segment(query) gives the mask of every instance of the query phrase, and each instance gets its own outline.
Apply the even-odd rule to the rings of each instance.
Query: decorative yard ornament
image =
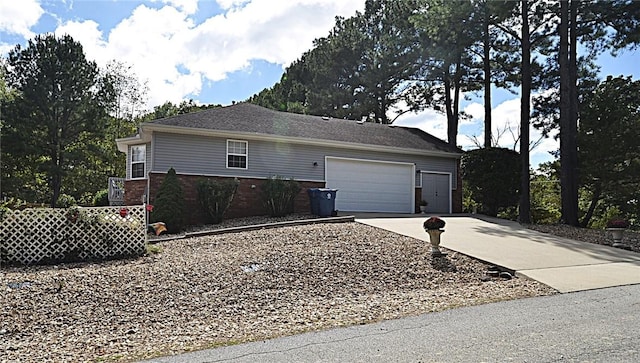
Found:
[[[622,241],[624,232],[631,224],[625,219],[619,218],[613,218],[607,222],[606,229],[607,231],[611,232],[614,241],[612,245],[614,247],[626,247]]]
[[[445,226],[446,222],[438,217],[430,217],[423,223],[423,227],[430,237],[431,249],[431,255],[434,257],[441,257],[447,254],[441,252],[439,248],[440,240],[440,236],[444,231],[442,228]]]
[[[166,228],[166,224],[162,222],[156,222],[154,223],[148,224],[147,227],[149,233],[153,233],[157,236],[159,236],[162,234],[166,233],[167,229]]]
[[[419,206],[421,213],[426,213],[426,209],[428,205],[428,202],[424,199],[419,202]]]

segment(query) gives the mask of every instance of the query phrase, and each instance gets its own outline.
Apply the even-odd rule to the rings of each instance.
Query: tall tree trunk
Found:
[[[530,104],[531,84],[531,52],[530,33],[528,17],[528,0],[522,0],[521,4],[522,28],[521,32],[522,46],[522,81],[521,100],[520,151],[522,163],[521,176],[521,184],[519,212],[519,219],[520,223],[531,223],[530,202],[529,147]]]
[[[560,5],[560,21],[559,30],[560,44],[559,55],[560,77],[560,138],[561,186],[562,216],[562,223],[578,227],[577,169],[577,98],[574,102],[577,93],[575,55],[571,53],[576,51],[575,36],[575,24],[571,24],[572,34],[570,35],[570,24],[576,17],[571,13],[575,11],[575,6],[567,0],[561,0]]]
[[[592,196],[589,207],[587,212],[581,221],[580,226],[586,228],[588,225],[593,215],[598,202],[600,199],[602,192],[602,187],[600,183],[596,183],[594,187],[593,195]]]
[[[457,140],[459,121],[459,109],[460,105],[461,85],[461,77],[460,73],[461,63],[461,53],[457,60],[455,71],[454,82],[454,93],[453,110],[452,133],[453,134],[452,139],[454,140],[452,144],[453,146],[457,146]]]
[[[451,96],[452,84],[452,80],[450,75],[449,64],[447,64],[445,68],[444,84],[445,90],[445,104],[447,120],[447,139],[448,143],[455,146],[456,144],[456,128],[457,126],[454,119],[453,102]]]
[[[457,146],[457,140],[459,117],[460,89],[461,87],[459,74],[461,65],[460,54],[455,65],[455,70],[452,77],[450,70],[451,64],[446,67],[446,72],[444,80],[445,92],[445,102],[447,118],[447,135],[448,143],[453,146]],[[453,90],[453,100],[451,96]]]
[[[570,202],[573,210],[572,215],[576,224],[572,224],[578,227],[579,209],[578,203],[579,199],[578,151],[578,95],[577,56],[577,24],[578,0],[570,0],[570,25],[569,32],[570,46],[569,50],[570,98],[570,121],[569,130],[571,135],[570,140],[569,159],[571,167],[571,186]]]
[[[51,208],[56,208],[57,204],[60,194],[62,183],[62,177],[59,173],[55,172],[55,173],[52,177],[52,191]]]
[[[51,162],[52,166],[51,175],[51,186],[52,194],[51,205],[50,203],[51,208],[56,208],[61,191],[62,185],[62,170],[63,158],[62,153],[58,145],[58,150],[53,153]]]
[[[386,96],[384,92],[380,92],[382,93],[379,96],[379,111],[381,119],[381,123],[384,124],[389,124],[390,122],[388,118],[386,113],[387,107],[386,100],[387,100]],[[386,87],[382,89],[386,89]]]
[[[484,90],[484,147],[488,148],[492,146],[492,120],[491,113],[492,109],[491,100],[491,75],[490,52],[490,36],[489,32],[490,14],[488,4],[485,2],[483,25],[483,52]]]

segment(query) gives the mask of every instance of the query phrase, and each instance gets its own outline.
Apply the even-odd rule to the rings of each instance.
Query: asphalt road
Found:
[[[430,314],[373,324],[306,334],[156,359],[150,362],[176,363],[181,362],[640,362],[640,285],[633,285],[497,303]]]

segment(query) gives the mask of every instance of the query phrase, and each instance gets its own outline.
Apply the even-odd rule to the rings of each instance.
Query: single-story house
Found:
[[[116,140],[119,150],[127,154],[125,186],[125,204],[132,205],[147,201],[151,204],[167,171],[173,167],[181,180],[192,224],[201,220],[195,186],[200,178],[238,178],[241,183],[226,216],[234,217],[266,214],[260,201],[260,185],[265,179],[277,175],[286,178],[293,178],[301,184],[302,190],[295,202],[295,212],[307,212],[310,208],[306,188],[324,187],[338,189],[335,203],[337,211],[364,212],[412,213],[418,210],[418,203],[423,199],[428,202],[427,212],[437,213],[462,212],[462,182],[460,176],[460,164],[461,150],[419,129],[281,112],[246,103],[239,103],[230,106],[164,118],[141,124],[137,135]]]

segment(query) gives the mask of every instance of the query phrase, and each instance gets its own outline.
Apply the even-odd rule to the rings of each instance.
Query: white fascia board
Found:
[[[437,151],[428,151],[417,149],[362,144],[337,141],[323,140],[284,136],[253,133],[191,128],[178,126],[159,125],[147,123],[141,125],[141,130],[145,135],[147,130],[152,131],[192,135],[211,136],[225,138],[236,138],[252,140],[273,141],[283,141],[296,144],[323,146],[370,151],[380,151],[394,153],[427,156],[433,156],[456,159],[460,158],[463,153],[456,153]]]
[[[120,152],[127,153],[129,145],[144,144],[151,142],[151,134],[142,133],[142,136],[139,132],[137,135],[129,137],[116,139],[117,147]]]

